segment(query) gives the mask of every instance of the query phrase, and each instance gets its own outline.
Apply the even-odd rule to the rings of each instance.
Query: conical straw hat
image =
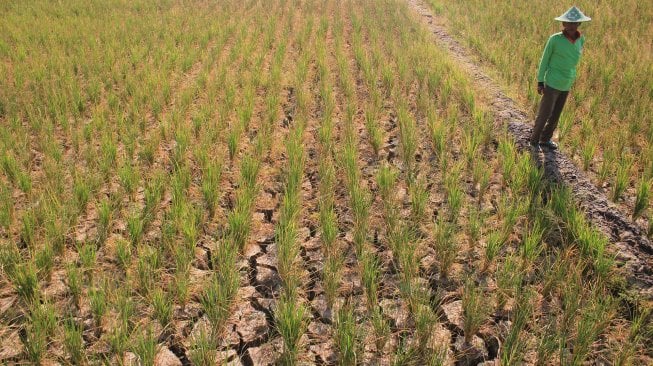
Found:
[[[581,12],[576,6],[573,6],[569,9],[563,14],[555,19],[555,20],[565,22],[584,22],[592,20],[590,19],[592,18],[588,17]]]

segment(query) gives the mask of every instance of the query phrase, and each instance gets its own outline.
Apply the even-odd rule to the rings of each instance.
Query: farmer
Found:
[[[540,62],[537,76],[538,84],[537,91],[542,97],[529,144],[538,151],[541,146],[554,150],[559,146],[551,140],[567,98],[570,89],[576,77],[576,68],[583,50],[585,39],[578,30],[579,25],[583,22],[592,20],[583,14],[576,6],[572,6],[568,11],[554,19],[562,22],[563,30],[549,37]]]

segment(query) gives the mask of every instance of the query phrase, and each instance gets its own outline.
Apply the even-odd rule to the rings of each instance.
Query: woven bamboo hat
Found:
[[[563,14],[554,20],[565,22],[586,22],[592,19],[583,14],[576,6],[573,6]]]

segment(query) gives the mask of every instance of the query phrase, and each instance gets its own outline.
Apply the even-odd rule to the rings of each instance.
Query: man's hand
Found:
[[[539,95],[542,95],[544,91],[544,83],[542,82],[538,82],[537,91]]]

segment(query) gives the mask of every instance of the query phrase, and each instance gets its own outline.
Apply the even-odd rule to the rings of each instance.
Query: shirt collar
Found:
[[[562,34],[573,43],[578,39],[579,39],[581,35],[580,31],[576,30],[575,34],[571,35],[567,34],[567,33],[563,28]]]

